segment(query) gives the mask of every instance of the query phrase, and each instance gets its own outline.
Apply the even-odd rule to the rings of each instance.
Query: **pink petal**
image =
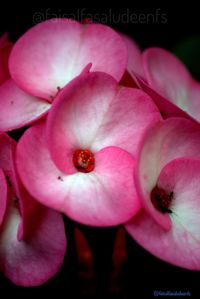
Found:
[[[10,79],[0,86],[0,107],[1,105],[0,114],[0,131],[6,131],[18,128],[23,126],[29,124],[42,116],[49,109],[51,105],[46,101],[29,95],[16,86],[13,80]]]
[[[17,208],[11,205],[7,211],[6,220],[3,225],[0,240],[0,250],[1,268],[5,275],[15,284],[25,286],[33,286],[42,284],[56,274],[62,264],[66,248],[66,243],[64,227],[61,215],[49,209],[43,209],[42,213],[37,213],[31,216],[34,217],[37,215],[37,230],[24,240],[19,241],[17,237],[18,231],[18,227],[20,224],[21,218]]]
[[[146,127],[151,124],[160,119],[161,117],[156,107],[150,98],[144,93],[137,89],[127,88],[119,86],[113,78],[104,73],[91,73],[84,76],[80,76],[75,79],[62,90],[53,104],[52,108],[48,117],[47,126],[47,139],[51,155],[54,162],[63,172],[70,173],[76,172],[72,164],[72,154],[74,150],[88,148],[95,152],[107,146],[117,146],[135,155],[139,142]]]
[[[22,185],[15,170],[14,160],[16,142],[5,134],[0,134],[0,165],[6,173],[9,193],[8,194],[8,208],[6,200],[3,200],[5,191],[2,180],[1,181],[1,198],[0,221],[2,217],[3,222],[0,233],[0,263],[1,269],[7,277],[17,284],[27,286],[42,284],[54,275],[58,270],[62,264],[66,248],[66,241],[63,221],[61,215],[48,209],[43,207],[29,195]],[[19,201],[16,204],[16,199]],[[0,173],[1,180],[1,172]]]
[[[161,116],[157,108],[154,104],[150,97],[139,89],[127,88],[120,88],[117,93],[110,106],[99,128],[92,146],[95,150],[100,149],[106,146],[113,145],[118,146],[125,150],[126,150],[135,156],[141,139],[144,132],[149,125],[151,125],[161,119]]]
[[[187,113],[174,104],[174,103],[170,101],[166,98],[164,97],[155,90],[148,85],[145,81],[145,80],[140,77],[134,73],[132,73],[132,76],[135,80],[140,88],[150,96],[154,101],[161,112],[163,117],[165,118],[170,117],[182,117],[194,120],[194,118],[189,115],[191,115],[194,115],[191,109],[191,113],[188,110]],[[189,101],[188,104],[189,105],[190,105]]]
[[[4,173],[6,176],[6,178],[9,194],[8,196],[13,196],[13,195],[20,199],[20,197],[18,185],[18,178],[16,173],[15,164],[15,159],[16,145],[17,145],[16,141],[11,138],[6,134],[1,132],[0,137],[0,168],[2,168]],[[21,201],[19,201],[20,207],[21,210]]]
[[[143,54],[143,65],[144,63],[145,76],[149,85],[162,95],[178,106],[183,110],[187,111],[188,107],[189,93],[190,85],[190,81],[191,77],[187,70],[183,64],[179,59],[169,52],[163,49],[157,48],[148,48]]]
[[[191,86],[189,98],[189,102],[188,113],[194,117],[194,118],[200,122],[200,88],[200,82],[194,81],[196,80],[191,80]]]
[[[142,76],[143,76],[144,71],[143,70],[142,58],[142,54],[140,49],[136,42],[131,38],[123,34],[121,34],[122,37],[127,47],[128,55],[128,64],[127,69],[130,74],[133,72],[134,72]]]
[[[15,205],[17,204],[20,212],[21,217],[21,221],[18,227],[18,231],[17,236],[18,241],[21,241],[31,235],[35,233],[35,229],[37,229],[37,224],[40,220],[41,212],[43,212],[44,208],[33,198],[30,195],[24,187],[19,177],[16,166],[16,145],[18,144],[14,144],[10,150],[11,152],[10,171],[9,175],[11,192],[12,192],[11,196],[11,200],[13,200]],[[37,217],[33,217],[33,215],[37,215]],[[12,197],[12,196],[14,196],[14,201]]]
[[[0,171],[0,188],[1,192],[0,199],[0,227],[2,223],[3,222],[6,210],[7,204],[7,185],[5,176],[1,168]]]
[[[100,226],[106,226],[117,225],[124,222],[129,219],[137,213],[141,206],[135,190],[134,182],[132,177],[132,173],[134,168],[134,161],[131,155],[124,151],[116,147],[106,147],[95,154],[95,167],[94,171],[88,174],[78,173],[68,176],[64,182],[66,190],[66,196],[63,201],[63,208],[66,214],[77,221],[78,221],[87,225]]]
[[[172,227],[170,231],[166,232],[152,220],[150,216],[143,212],[126,225],[126,228],[133,238],[146,249],[156,256],[172,264],[186,268],[196,270],[200,269],[200,197],[200,187],[199,183],[200,177],[200,161],[196,161],[191,159],[179,159],[171,162],[163,169],[158,180],[158,185],[163,188],[173,190],[174,194],[171,207],[173,212],[170,216],[172,223]]]
[[[180,157],[189,157],[200,158],[200,129],[197,124],[185,119],[179,118],[172,118],[164,121],[161,121],[147,130],[140,145],[139,156],[136,162],[136,170],[135,172],[136,186],[144,206],[156,221],[164,228],[168,230],[171,226],[171,222],[168,215],[157,212],[154,208],[150,200],[150,193],[155,186],[160,172],[164,165],[173,160]]]
[[[16,43],[11,54],[10,61],[10,70],[12,77],[20,87],[28,92],[32,95],[48,99],[57,93],[57,87],[63,87],[72,79],[81,73],[82,69],[89,63],[92,63],[92,71],[104,71],[113,76],[116,80],[120,80],[125,70],[127,62],[127,51],[122,39],[117,33],[107,26],[99,24],[80,24],[74,21],[66,19],[52,19],[35,26],[23,35]]]
[[[94,171],[90,173],[82,173],[78,172],[72,175],[67,175],[59,171],[52,161],[48,151],[44,136],[45,124],[41,124],[27,130],[18,143],[17,152],[17,164],[18,170],[24,184],[32,195],[43,204],[63,212],[77,221],[90,225],[106,226],[119,224],[127,220],[138,211],[140,204],[135,193],[133,178],[132,174],[134,165],[134,160],[128,153],[118,148],[111,147],[103,150],[95,154],[96,165]]]
[[[18,143],[17,148],[16,163],[19,174],[25,186],[30,193],[37,199],[44,198],[45,202],[49,206],[54,208],[55,200],[58,196],[57,193],[61,191],[63,186],[62,181],[64,174],[57,169],[55,165],[52,161],[48,150],[46,144],[45,136],[44,132],[45,128],[45,123],[42,122],[28,129],[21,138]],[[53,184],[50,183],[47,187],[44,188],[44,179],[48,182],[53,182]],[[35,162],[37,159],[37,163]]]
[[[12,47],[12,43],[10,42],[8,38],[8,34],[6,32],[4,35],[0,37],[0,85],[10,77],[9,72],[8,65],[8,61],[9,55],[11,51]]]
[[[7,197],[10,193],[10,188],[13,183],[14,179],[13,174],[13,151],[16,145],[15,141],[8,136],[7,134],[1,132],[0,137],[0,178],[1,184],[0,188],[1,192],[0,209],[0,225],[1,225],[4,219],[5,214],[7,206]]]
[[[139,84],[141,88],[151,96],[156,103],[160,110],[164,116],[179,116],[195,120],[200,120],[200,107],[198,99],[199,97],[199,83],[195,82],[191,77],[189,73],[181,61],[171,53],[165,50],[157,48],[150,48],[145,51],[143,55],[143,61],[145,72],[145,76],[147,79],[148,84],[139,79]]]
[[[0,133],[0,168],[3,169],[3,170],[5,174],[10,176],[12,174],[13,168],[13,150],[16,145],[16,142],[5,133]]]

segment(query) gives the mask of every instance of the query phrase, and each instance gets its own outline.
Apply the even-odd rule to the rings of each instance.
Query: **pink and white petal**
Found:
[[[139,89],[131,88],[119,88],[115,96],[110,104],[108,109],[100,125],[93,142],[91,148],[95,151],[99,150],[107,146],[117,146],[129,152],[134,156],[135,156],[138,150],[138,147],[144,132],[149,125],[151,125],[161,119],[161,116],[157,108],[150,97],[145,93]]]
[[[142,53],[139,47],[135,41],[131,38],[125,35],[126,34],[121,34],[122,37],[126,45],[128,53],[128,64],[127,69],[130,74],[133,72],[134,72],[140,75],[141,76],[145,75],[144,74],[142,59]]]
[[[16,161],[17,170],[22,181],[22,182],[31,195],[35,198],[40,202],[49,207],[56,209],[61,206],[61,202],[60,198],[63,198],[65,194],[65,189],[63,183],[63,177],[65,176],[55,165],[51,159],[47,146],[45,136],[45,121],[28,129],[20,139],[17,146]]]
[[[140,196],[144,206],[152,216],[161,226],[167,230],[171,228],[171,221],[168,215],[157,212],[154,208],[150,200],[150,195],[152,190],[155,186],[160,172],[164,165],[177,158],[184,157],[200,158],[200,129],[197,124],[189,120],[181,118],[172,118],[164,121],[161,121],[149,128],[147,130],[143,137],[140,147],[138,158],[136,161],[135,176],[137,190]]]
[[[39,221],[39,217],[41,213],[42,208],[40,204],[33,198],[30,195],[24,187],[20,179],[17,171],[16,162],[16,145],[15,143],[11,150],[12,150],[11,154],[11,156],[12,154],[10,166],[11,169],[9,179],[10,177],[10,192],[11,190],[10,196],[11,196],[10,200],[18,207],[21,217],[21,221],[18,227],[18,231],[17,235],[18,241],[20,241],[27,237],[29,234],[33,233],[33,229],[34,231],[36,226],[37,228],[37,224]],[[33,217],[33,215],[37,215],[37,217]]]
[[[181,267],[194,270],[200,270],[200,220],[199,216],[200,210],[200,188],[199,184],[200,176],[200,161],[196,161],[191,159],[177,159],[166,165],[162,171],[158,180],[158,186],[175,191],[174,192],[171,208],[173,212],[170,215],[172,222],[172,227],[170,231],[166,232],[147,214],[143,211],[130,222],[126,225],[126,229],[139,244],[156,256],[168,262]]]
[[[161,112],[163,117],[165,118],[170,117],[182,117],[194,120],[195,116],[195,115],[190,107],[191,105],[192,107],[192,103],[188,102],[188,106],[187,111],[185,111],[180,108],[172,102],[160,94],[154,89],[149,86],[142,78],[134,73],[131,74],[141,89],[149,95],[154,101],[157,106]],[[188,95],[188,99],[189,101],[189,97]]]
[[[21,222],[18,227],[17,239],[20,241],[28,238],[36,232],[38,228],[38,224],[43,218],[44,210],[45,208],[37,201],[32,197],[24,187],[19,177],[16,167],[16,154],[14,157],[13,172],[14,184],[14,190],[19,201],[19,207],[21,218]],[[37,215],[37,217],[33,217],[33,215]]]
[[[112,29],[102,24],[80,24],[75,21],[67,19],[52,19],[38,24],[25,33],[16,43],[10,57],[10,71],[12,77],[22,89],[35,96],[48,99],[55,96],[57,92],[57,87],[63,87],[83,70],[88,63],[92,63],[92,71],[103,71],[113,76],[116,80],[120,80],[125,70],[127,62],[127,51],[124,43],[121,37]]]
[[[72,164],[72,158],[73,152],[77,149],[90,148],[98,130],[113,98],[114,98],[117,91],[117,82],[110,76],[103,73],[97,73],[93,73],[82,75],[76,78],[72,81],[60,92],[52,106],[51,112],[48,116],[47,123],[47,140],[50,152],[54,162],[63,172],[70,173],[76,172],[76,170]]]
[[[7,80],[10,76],[8,66],[8,59],[13,45],[12,44],[9,40],[8,38],[8,34],[6,33],[0,37],[0,85]]]
[[[0,259],[1,269],[8,278],[15,284],[23,286],[34,286],[42,284],[56,274],[62,264],[66,249],[66,240],[64,226],[62,218],[60,214],[52,210],[43,208],[43,212],[39,216],[37,223],[37,227],[34,232],[24,240],[19,241],[17,238],[18,230],[18,226],[20,225],[21,219],[18,209],[11,204],[8,209],[5,222],[4,223],[0,237]],[[31,216],[35,218],[35,215]]]
[[[7,185],[8,189],[8,196],[13,198],[12,199],[14,203],[15,201],[19,205],[20,213],[23,217],[22,221],[22,225],[20,224],[19,232],[20,238],[20,239],[23,237],[25,229],[24,228],[26,220],[30,221],[29,214],[31,213],[24,213],[25,209],[25,212],[31,210],[32,206],[34,206],[35,201],[31,200],[30,197],[26,191],[23,187],[16,172],[15,162],[16,146],[16,142],[6,134],[2,133],[1,135],[0,133],[0,167],[3,169],[6,176]],[[27,204],[24,204],[24,200],[26,203],[26,198],[29,198]],[[7,204],[5,204],[3,210],[6,208]],[[22,195],[24,199],[22,202]],[[3,206],[3,203],[0,205]]]
[[[1,108],[0,113],[0,131],[6,131],[22,127],[23,126],[29,124],[34,121],[41,117],[47,112],[51,105],[44,100],[31,96],[19,88],[17,86],[12,79],[6,81],[3,85],[0,86],[0,104]]]
[[[92,63],[91,71],[100,72],[104,72],[114,77],[118,81],[120,80],[126,68],[127,64],[128,56],[126,47],[124,41],[118,33],[111,28],[107,26],[100,24],[94,24],[82,24],[83,40],[83,47],[78,58],[78,64],[82,65],[81,70],[86,64],[86,57],[88,57],[88,62]],[[80,73],[78,68],[76,74],[78,75]]]
[[[5,176],[1,168],[0,171],[0,188],[1,192],[0,199],[0,228],[2,223],[3,222],[6,210],[7,204],[7,185]]]
[[[47,122],[47,139],[51,155],[54,162],[63,172],[69,173],[73,173],[75,170],[72,164],[72,154],[74,150],[79,149],[89,148],[94,152],[108,146],[117,146],[128,151],[134,155],[143,132],[149,124],[152,124],[161,118],[159,111],[150,98],[143,92],[137,89],[126,88],[120,87],[112,77],[104,73],[91,73],[84,76],[80,76],[75,79],[62,90],[53,104]]]
[[[171,53],[166,50],[159,48],[150,48],[145,50],[143,54],[143,61],[145,76],[149,85],[153,88],[163,96],[171,101],[182,109],[187,111],[188,107],[188,99],[190,87],[190,82],[191,78],[189,73],[183,63],[175,56]]]
[[[100,226],[108,226],[117,225],[125,222],[136,214],[140,210],[141,205],[136,192],[132,174],[134,167],[134,160],[130,154],[116,147],[108,147],[96,153],[95,158],[95,168],[93,172],[87,174],[81,173],[77,173],[72,175],[68,175],[64,181],[66,192],[65,198],[63,198],[63,209],[68,216],[77,221],[87,225]]]
[[[47,210],[31,198],[19,181],[15,172],[14,159],[15,142],[5,134],[1,134],[0,141],[2,145],[1,150],[1,166],[3,166],[9,178],[9,187],[13,189],[9,189],[10,203],[4,219],[3,227],[1,228],[0,243],[0,261],[1,269],[5,274],[9,278],[15,283],[21,285],[28,286],[41,284],[47,280],[55,274],[61,265],[65,251],[65,234],[61,216],[57,216],[53,214],[54,212]],[[56,239],[57,245],[51,244],[51,238]],[[56,229],[53,231],[55,225],[59,231],[59,237],[57,234]],[[40,266],[40,262],[43,267],[43,271],[38,270]],[[19,204],[15,202],[17,197]],[[33,275],[31,274],[33,270]]]
[[[104,149],[95,155],[96,166],[94,171],[86,174],[78,172],[72,175],[66,175],[58,170],[52,161],[45,143],[44,134],[44,125],[38,125],[31,128],[25,132],[18,144],[17,151],[17,165],[19,173],[24,184],[31,194],[39,201],[45,205],[65,213],[69,216],[78,221],[90,225],[96,225],[103,226],[119,224],[125,221],[138,211],[140,204],[135,193],[133,178],[132,174],[134,166],[134,159],[126,152],[117,148]]]
[[[188,113],[193,116],[196,120],[200,121],[200,82],[198,82],[192,79],[191,82],[191,86],[189,98],[189,104]]]
[[[0,261],[1,269],[5,274],[9,278],[15,283],[20,285],[29,286],[41,284],[54,275],[58,270],[62,263],[66,248],[66,241],[63,221],[61,216],[57,213],[45,208],[33,199],[24,188],[17,175],[15,168],[15,152],[16,142],[5,134],[0,134],[1,152],[1,156],[2,160],[0,162],[9,178],[9,194],[9,204],[6,214],[5,212],[8,203],[1,203],[1,212],[3,223],[0,236]],[[43,268],[43,271],[40,270],[40,262]],[[5,193],[1,186],[1,194]]]

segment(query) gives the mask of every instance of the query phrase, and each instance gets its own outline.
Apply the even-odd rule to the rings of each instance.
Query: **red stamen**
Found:
[[[83,150],[79,149],[75,151],[73,155],[73,163],[75,167],[76,167],[78,171],[86,173],[90,172],[94,169],[95,165],[95,159],[93,153],[89,150]]]

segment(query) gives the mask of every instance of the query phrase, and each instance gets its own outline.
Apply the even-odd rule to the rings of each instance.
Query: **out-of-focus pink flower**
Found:
[[[0,188],[1,192],[0,201],[0,269],[14,284],[25,286],[33,286],[42,284],[52,277],[59,269],[63,261],[66,249],[66,240],[63,220],[60,214],[41,205],[30,196],[24,188],[16,172],[14,162],[15,150],[16,146],[15,141],[5,134],[0,134]]]
[[[81,24],[75,21],[67,19],[52,19],[36,25],[24,34],[15,44],[11,53],[9,61],[9,67],[12,78],[0,87],[0,103],[1,107],[0,116],[0,130],[3,131],[15,129],[21,127],[34,121],[39,118],[48,111],[53,100],[60,90],[71,80],[82,72],[86,72],[91,68],[92,71],[102,71],[112,75],[118,82],[121,78],[127,65],[127,49],[121,37],[113,30],[105,25],[97,24]]]
[[[188,118],[192,118],[200,122],[200,83],[199,83],[193,79],[184,65],[177,57],[168,51],[160,48],[150,48],[145,50],[142,56],[144,71],[144,75],[145,81],[136,75],[140,87],[152,97],[162,113],[165,117],[172,116],[178,116]]]
[[[135,169],[135,174],[136,188],[143,204],[143,210],[131,221],[125,227],[134,239],[153,254],[162,259],[175,265],[190,269],[200,269],[200,183],[200,130],[199,125],[189,120],[181,118],[171,118],[167,120],[159,122],[148,129],[141,143],[141,147]]]
[[[142,135],[147,126],[162,118],[152,100],[142,91],[138,89],[126,88],[119,85],[112,77],[104,73],[94,72],[89,74],[83,74],[76,78],[60,92],[48,116],[46,130],[44,122],[27,130],[18,143],[17,154],[17,166],[23,182],[30,192],[42,203],[50,207],[63,212],[74,219],[85,224],[103,226],[116,225],[129,219],[140,209],[140,203],[136,194],[132,174],[134,166],[134,157]]]
[[[126,70],[120,82],[120,84],[121,84],[128,87],[137,87],[137,84],[134,79],[132,75],[134,73],[141,76],[144,76],[143,70],[142,57],[142,52],[137,44],[133,39],[129,37],[124,34],[120,34],[123,39],[127,48],[128,56],[128,62]]]
[[[123,34],[121,34],[122,37],[126,45],[128,53],[128,62],[127,69],[130,74],[134,71],[137,74],[141,76],[143,76],[144,75],[142,61],[142,54],[141,50],[136,42],[131,38]]]
[[[0,37],[0,85],[4,83],[10,77],[8,67],[8,60],[10,52],[12,48],[12,44],[9,40],[8,38],[8,34],[6,33]]]

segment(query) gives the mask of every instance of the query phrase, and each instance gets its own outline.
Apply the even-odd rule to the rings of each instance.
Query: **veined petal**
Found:
[[[48,111],[51,106],[51,104],[44,100],[31,96],[16,86],[15,82],[11,79],[6,81],[3,85],[0,86],[0,107],[1,105],[0,114],[0,131],[6,131],[19,128],[25,125],[27,125],[41,117]]]
[[[93,171],[89,173],[83,173],[77,172],[71,175],[64,174],[57,168],[51,159],[44,136],[45,127],[43,123],[27,130],[19,142],[17,150],[17,164],[18,170],[24,184],[32,195],[40,202],[50,207],[63,212],[77,221],[90,225],[106,226],[119,224],[124,222],[138,211],[140,207],[140,203],[135,192],[133,177],[134,161],[133,157],[127,152],[115,147],[106,148],[100,151],[95,154],[95,167]]]
[[[189,97],[189,105],[188,110],[189,114],[193,116],[196,120],[200,122],[200,100],[199,102],[200,96],[200,82],[196,82],[198,81],[192,79],[191,81],[191,85]]]
[[[146,249],[156,256],[168,262],[181,267],[189,269],[198,270],[200,269],[200,220],[199,216],[200,210],[200,187],[199,183],[200,177],[200,161],[185,158],[181,158],[173,161],[166,165],[162,170],[157,183],[160,187],[166,190],[173,190],[173,198],[170,207],[172,211],[170,215],[172,226],[170,231],[164,231],[146,212],[142,212],[126,225],[127,230],[136,241]]]
[[[0,136],[0,166],[6,174],[6,181],[2,171],[0,171],[1,202],[0,213],[1,230],[0,231],[0,268],[8,278],[16,284],[27,286],[32,286],[42,284],[54,275],[59,269],[63,261],[66,249],[66,240],[64,226],[62,216],[56,212],[44,207],[31,197],[24,188],[19,178],[15,168],[15,156],[16,142],[3,132]]]
[[[143,78],[132,72],[133,79],[137,82],[138,86],[152,98],[157,106],[161,112],[161,113],[164,118],[173,117],[183,117],[189,119],[196,120],[191,116],[193,115],[195,116],[192,111],[193,104],[191,95],[189,97],[191,101],[192,102],[188,102],[188,109],[192,112],[188,114],[188,111],[183,110],[174,103],[160,94],[147,83]]]
[[[161,118],[160,114],[150,97],[140,90],[131,88],[121,87],[117,83],[112,77],[104,73],[95,73],[97,72],[77,77],[61,91],[52,106],[47,122],[47,141],[52,158],[54,162],[60,170],[66,173],[73,173],[76,171],[72,163],[72,153],[77,149],[90,149],[95,152],[108,146],[117,146],[129,152],[134,156],[137,150],[139,142],[146,127],[155,122]]]
[[[190,80],[191,78],[189,73],[186,68],[183,64],[179,59],[169,52],[163,49],[159,48],[150,48],[145,50],[143,54],[143,61],[145,73],[145,77],[150,86],[153,88],[163,96],[178,106],[182,109],[187,111],[188,102],[189,98]]]
[[[38,214],[32,215],[32,217],[39,216],[37,219],[37,225],[34,232],[24,239],[19,241],[18,238],[18,229],[21,222],[21,217],[18,209],[11,202],[8,207],[4,222],[1,229],[0,240],[0,259],[1,269],[6,277],[8,277],[14,284],[25,286],[33,286],[42,284],[52,277],[59,269],[63,261],[66,248],[66,240],[63,222],[61,216],[56,212],[49,209],[43,208],[42,214]]]
[[[199,125],[186,119],[180,118],[172,118],[159,122],[148,129],[144,135],[140,147],[138,158],[136,162],[135,174],[136,186],[144,206],[156,221],[164,228],[168,230],[171,226],[171,221],[168,214],[162,214],[155,210],[150,200],[150,195],[152,190],[155,186],[161,169],[168,163],[176,158],[185,157],[200,158],[200,130]]]
[[[92,63],[92,71],[103,71],[113,76],[116,80],[120,80],[125,70],[127,63],[127,51],[124,43],[121,37],[112,29],[102,24],[81,24],[75,21],[67,19],[52,19],[38,24],[25,33],[16,43],[12,51],[10,58],[10,71],[12,77],[22,89],[35,96],[48,99],[55,96],[57,92],[57,87],[63,87],[83,70],[88,63]]]
[[[143,71],[142,57],[142,53],[139,47],[135,41],[131,38],[123,34],[121,34],[122,37],[127,47],[128,53],[128,64],[127,69],[130,74],[133,72],[134,72],[142,76],[143,76],[144,70]]]

